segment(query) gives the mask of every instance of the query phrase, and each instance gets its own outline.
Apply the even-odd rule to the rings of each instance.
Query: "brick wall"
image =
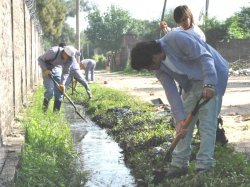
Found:
[[[36,60],[41,49],[41,40],[37,28],[34,24],[24,0],[1,0],[0,3],[0,53],[0,121],[0,147],[3,140],[9,132],[14,119],[17,114],[22,108],[27,101],[27,97],[33,90],[35,85],[39,83],[40,78],[39,71]]]

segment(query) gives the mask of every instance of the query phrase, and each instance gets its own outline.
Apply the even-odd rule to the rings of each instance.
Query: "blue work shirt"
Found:
[[[64,84],[68,76],[71,65],[73,61],[74,57],[69,58],[67,61],[63,60],[61,56],[63,51],[63,48],[56,46],[49,48],[43,55],[42,55],[38,57],[39,66],[41,67],[42,71],[49,69],[51,70],[53,74],[57,74],[60,73],[61,75],[61,80],[62,84]]]
[[[156,71],[156,76],[160,81],[163,86],[174,116],[175,120],[181,120],[185,119],[186,115],[184,111],[184,107],[175,82],[176,82],[183,88],[185,92],[188,92],[191,88],[195,81],[201,81],[205,84],[211,84],[215,85],[215,90],[216,94],[220,95],[224,94],[226,89],[228,77],[228,62],[213,48],[208,44],[197,37],[190,34],[184,31],[173,31],[156,41],[159,42],[167,57],[163,63],[161,64],[160,69]]]

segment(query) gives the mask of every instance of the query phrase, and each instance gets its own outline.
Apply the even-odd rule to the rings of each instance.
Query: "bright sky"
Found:
[[[99,6],[99,10],[106,11],[108,6],[109,8],[111,4],[130,12],[132,17],[140,19],[146,19],[150,20],[155,19],[160,19],[161,17],[164,1],[165,0],[89,0]],[[209,5],[209,17],[213,17],[215,16],[220,20],[224,20],[229,17],[234,13],[240,10],[240,7],[246,6],[245,7],[250,6],[250,0],[210,0]],[[197,22],[201,10],[205,11],[205,6],[206,0],[167,0],[166,9],[174,8],[180,5],[186,4],[192,11]]]
[[[135,18],[145,20],[160,20],[164,4],[164,0],[89,0],[90,3],[96,4],[101,11],[105,13],[111,4],[128,11],[134,19]],[[215,16],[218,20],[222,21],[231,16],[235,13],[239,11],[241,7],[250,7],[250,0],[210,0],[209,4],[208,15],[210,18]],[[194,16],[195,22],[198,23],[199,21],[199,16],[201,11],[205,12],[205,6],[206,0],[167,0],[166,10],[165,12],[169,9],[173,9],[178,6],[186,4],[191,10]],[[86,28],[86,22],[83,17],[80,18],[80,22],[85,24],[81,24],[80,29]],[[75,24],[75,22],[72,23]]]

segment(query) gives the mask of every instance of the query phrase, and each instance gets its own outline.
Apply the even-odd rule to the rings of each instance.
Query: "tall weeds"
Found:
[[[47,113],[43,113],[42,109],[43,91],[43,87],[36,92],[36,93],[32,101],[32,105],[25,113],[24,119],[22,123],[25,129],[25,142],[20,157],[20,166],[17,171],[16,176],[16,186],[20,187],[39,186],[55,186],[66,187],[73,186],[71,187],[79,186],[84,180],[84,173],[76,165],[77,154],[74,150],[74,147],[69,128],[68,123],[65,118],[63,110],[59,113],[52,113],[52,106]]]

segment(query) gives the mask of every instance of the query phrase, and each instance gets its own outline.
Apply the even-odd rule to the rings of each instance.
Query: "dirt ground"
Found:
[[[229,141],[229,143],[233,145],[237,151],[244,152],[250,160],[250,77],[230,77],[229,80],[227,89],[223,99],[223,104],[221,114],[224,123],[223,127],[226,131],[226,135]],[[161,85],[158,80],[154,77],[149,77],[129,76],[125,76],[118,73],[112,73],[101,71],[96,71],[95,78],[96,82],[108,87],[124,91],[130,94],[145,100],[149,102],[154,99],[159,98],[166,104],[168,104],[164,91]]]

